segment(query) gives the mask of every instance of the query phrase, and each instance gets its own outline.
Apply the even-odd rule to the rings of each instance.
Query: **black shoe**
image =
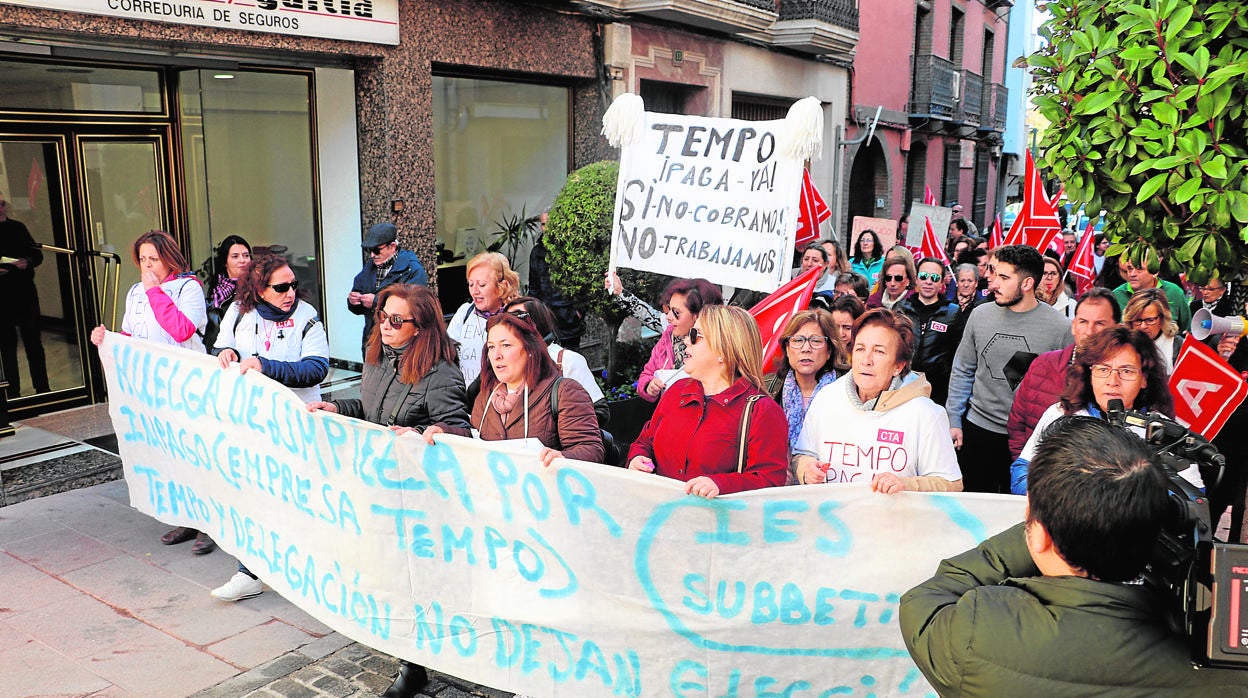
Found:
[[[210,553],[216,549],[216,544],[206,533],[198,532],[194,543],[191,548],[192,554],[201,555]]]
[[[423,666],[405,661],[401,661],[401,666],[399,674],[391,686],[382,694],[382,698],[414,698],[429,682],[426,670]]]
[[[163,535],[160,539],[161,543],[165,545],[174,545],[183,543],[196,538],[198,532],[194,529],[185,527],[176,527]]]

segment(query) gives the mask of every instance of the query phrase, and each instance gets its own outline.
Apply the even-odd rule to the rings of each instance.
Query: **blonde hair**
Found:
[[[499,285],[501,301],[503,306],[519,296],[520,282],[518,274],[511,269],[508,259],[503,254],[496,252],[483,252],[473,257],[468,263],[466,269],[466,275],[470,275],[476,267],[488,266],[495,275],[495,281]]]
[[[758,390],[766,392],[762,376],[762,347],[760,334],[755,320],[748,312],[739,307],[722,305],[706,305],[698,316],[701,331],[713,352],[721,356],[731,383],[742,376]]]
[[[1168,300],[1163,291],[1157,288],[1136,291],[1131,297],[1123,311],[1123,324],[1131,327],[1127,323],[1137,320],[1149,306],[1156,306],[1161,317],[1161,335],[1171,339],[1178,333],[1178,326],[1173,317]]]

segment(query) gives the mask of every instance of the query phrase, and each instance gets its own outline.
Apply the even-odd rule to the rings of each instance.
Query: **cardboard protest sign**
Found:
[[[100,351],[133,506],[166,522],[203,529],[276,591],[334,629],[379,650],[500,689],[550,696],[928,695],[931,691],[907,655],[896,623],[899,595],[932,574],[938,562],[1021,520],[1024,499],[994,495],[879,495],[860,485],[783,487],[708,500],[683,494],[683,483],[604,465],[562,461],[543,469],[533,453],[450,436],[429,447],[414,435],[399,437],[376,425],[307,409],[285,388],[255,373],[220,369],[211,357],[109,333]]]
[[[886,252],[899,242],[897,238],[897,221],[892,219],[875,218],[862,216],[855,216],[852,221],[851,233],[849,240],[849,254],[853,253],[855,244],[861,232],[868,230],[875,232],[880,241],[881,248]],[[900,241],[903,245],[905,240]]]
[[[917,249],[922,247],[925,230],[924,219],[930,220],[933,230],[940,245],[944,245],[948,237],[948,231],[952,218],[952,209],[934,205],[925,204],[915,201],[911,206],[907,239],[901,243]]]
[[[753,121],[645,112],[643,136],[622,146],[611,244],[611,265],[688,278],[704,278],[716,283],[765,292],[773,291],[788,279],[790,255],[794,245],[803,167],[801,158],[786,156],[778,145],[786,120]]]
[[[1175,417],[1178,422],[1209,439],[1213,439],[1248,396],[1248,385],[1238,371],[1234,370],[1215,350],[1187,335],[1175,360],[1168,386],[1174,398]]]

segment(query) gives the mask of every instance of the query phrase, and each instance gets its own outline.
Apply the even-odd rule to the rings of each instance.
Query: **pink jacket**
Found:
[[[652,350],[650,358],[645,365],[636,384],[636,388],[639,396],[646,401],[655,402],[658,398],[647,395],[645,388],[659,370],[675,368],[674,363],[673,326],[668,325]]]

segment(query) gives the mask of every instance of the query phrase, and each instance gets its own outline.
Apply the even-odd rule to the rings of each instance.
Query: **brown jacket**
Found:
[[[591,399],[583,387],[574,380],[563,380],[559,382],[557,435],[551,412],[551,390],[557,376],[552,376],[528,391],[528,430],[526,435],[525,429],[524,410],[518,405],[504,425],[500,414],[488,404],[490,395],[484,391],[480,392],[475,400],[471,416],[471,424],[480,431],[480,439],[489,441],[530,437],[539,439],[545,446],[561,451],[565,458],[602,463],[604,453],[601,434]]]

